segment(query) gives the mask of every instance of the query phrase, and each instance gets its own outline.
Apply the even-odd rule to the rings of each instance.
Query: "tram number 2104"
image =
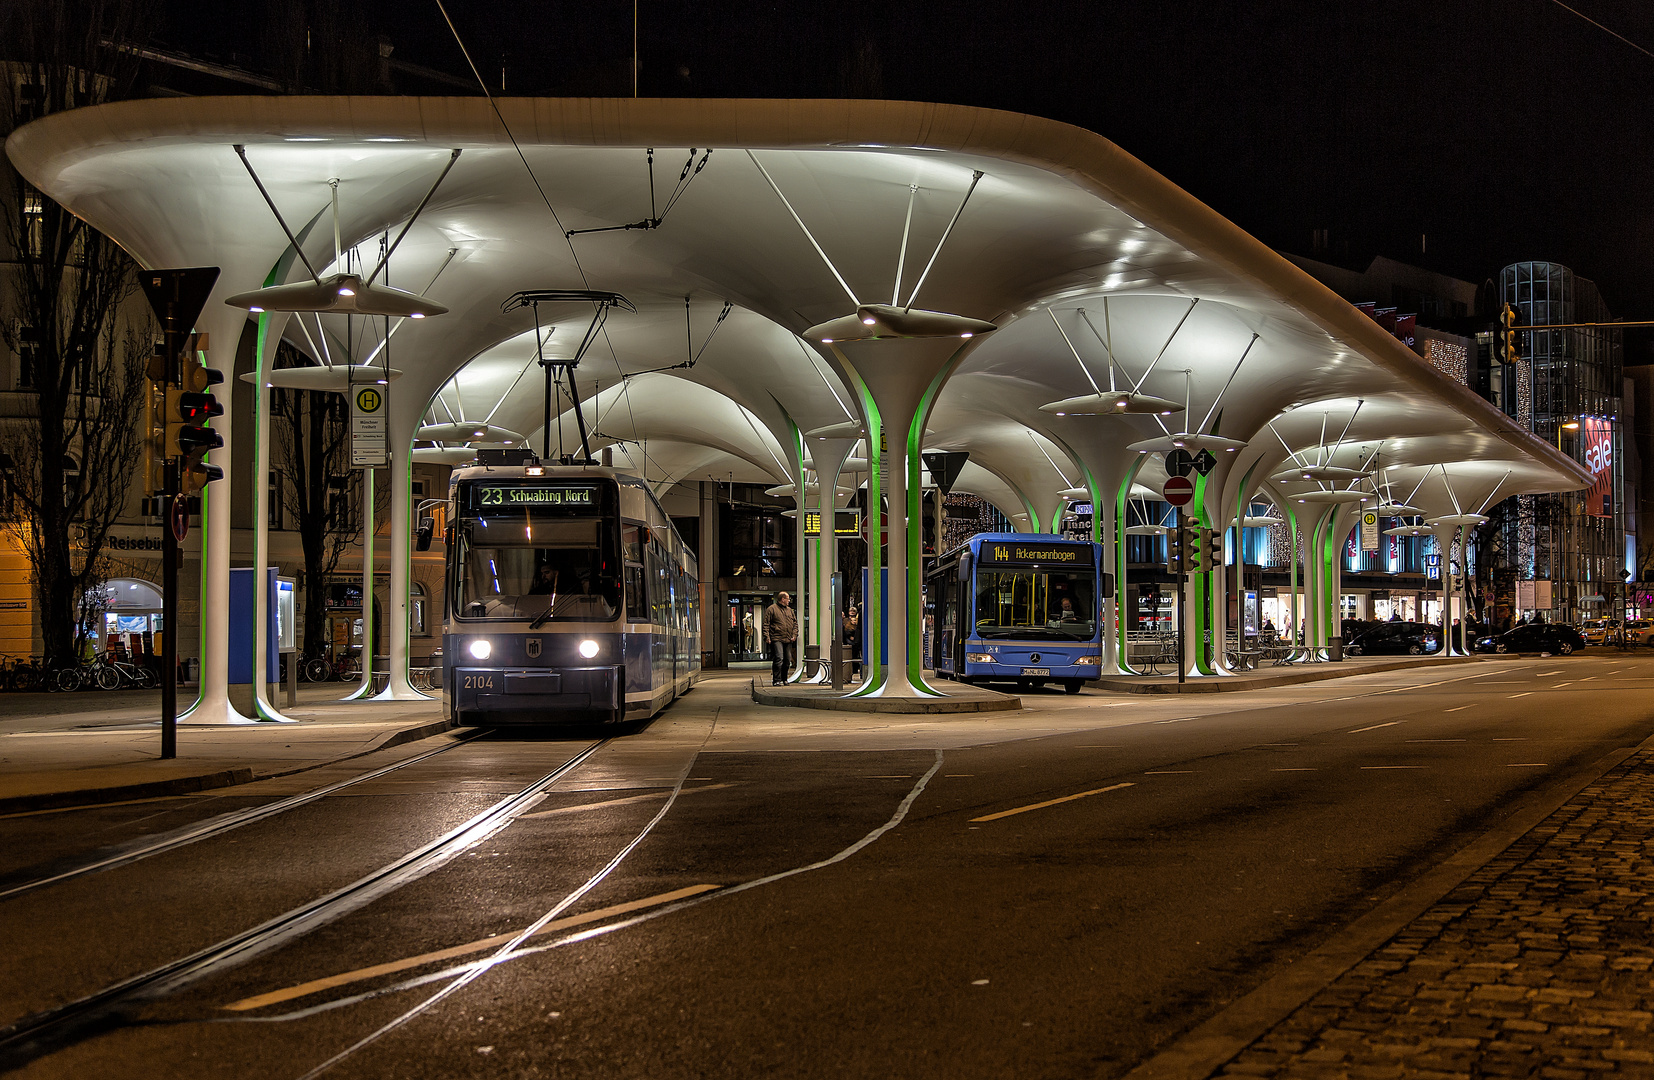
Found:
[[[476,675],[463,675],[461,681],[462,689],[494,690],[494,678],[493,674],[478,674]]]

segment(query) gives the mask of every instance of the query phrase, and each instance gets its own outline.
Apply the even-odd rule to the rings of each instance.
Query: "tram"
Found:
[[[463,725],[623,723],[648,719],[692,687],[700,671],[698,562],[642,478],[596,465],[541,465],[519,452],[517,464],[501,464],[509,453],[484,451],[480,464],[455,470],[450,481],[446,579],[447,599],[443,643],[443,700],[448,715]]]
[[[927,594],[934,606],[933,657],[936,674],[966,683],[1013,680],[1026,689],[1055,681],[1072,695],[1100,673],[1103,625],[1101,603],[1112,589],[1111,575],[1104,573],[1101,544],[1065,540],[1042,534],[983,533],[939,557],[927,577]]]

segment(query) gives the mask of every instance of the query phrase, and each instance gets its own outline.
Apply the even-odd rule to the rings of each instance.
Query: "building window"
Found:
[[[429,632],[427,628],[427,595],[424,586],[417,582],[410,584],[409,607],[409,618],[410,634],[418,636],[427,636]]]
[[[17,390],[24,391],[36,389],[38,371],[39,336],[32,324],[18,322],[14,327],[18,361],[18,365],[15,385]]]
[[[26,257],[39,258],[44,254],[44,226],[45,204],[43,196],[33,191],[27,191],[24,195],[22,204],[21,241],[22,252]]]
[[[81,481],[81,467],[70,455],[66,455],[62,458],[64,474],[64,506],[70,505],[79,493]]]
[[[333,477],[329,484],[328,500],[329,516],[341,531],[351,533],[358,531],[360,518],[356,486],[351,475]]]

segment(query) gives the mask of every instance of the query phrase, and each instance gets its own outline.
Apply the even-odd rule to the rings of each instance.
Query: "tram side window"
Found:
[[[667,575],[667,567],[660,544],[655,540],[651,539],[646,548],[646,570],[649,581],[650,621],[662,626],[668,622],[671,598],[670,580]]]
[[[649,610],[644,561],[644,548],[647,530],[640,526],[627,525],[622,529],[625,588],[626,619],[630,622],[643,622],[649,619]]]

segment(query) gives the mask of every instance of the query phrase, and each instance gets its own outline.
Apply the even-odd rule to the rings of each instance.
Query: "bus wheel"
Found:
[[[1067,680],[1064,685],[1065,692],[1070,695],[1076,695],[1080,693],[1084,685],[1083,680]]]
[[[956,676],[956,681],[962,685],[967,687],[976,685],[974,677]]]

